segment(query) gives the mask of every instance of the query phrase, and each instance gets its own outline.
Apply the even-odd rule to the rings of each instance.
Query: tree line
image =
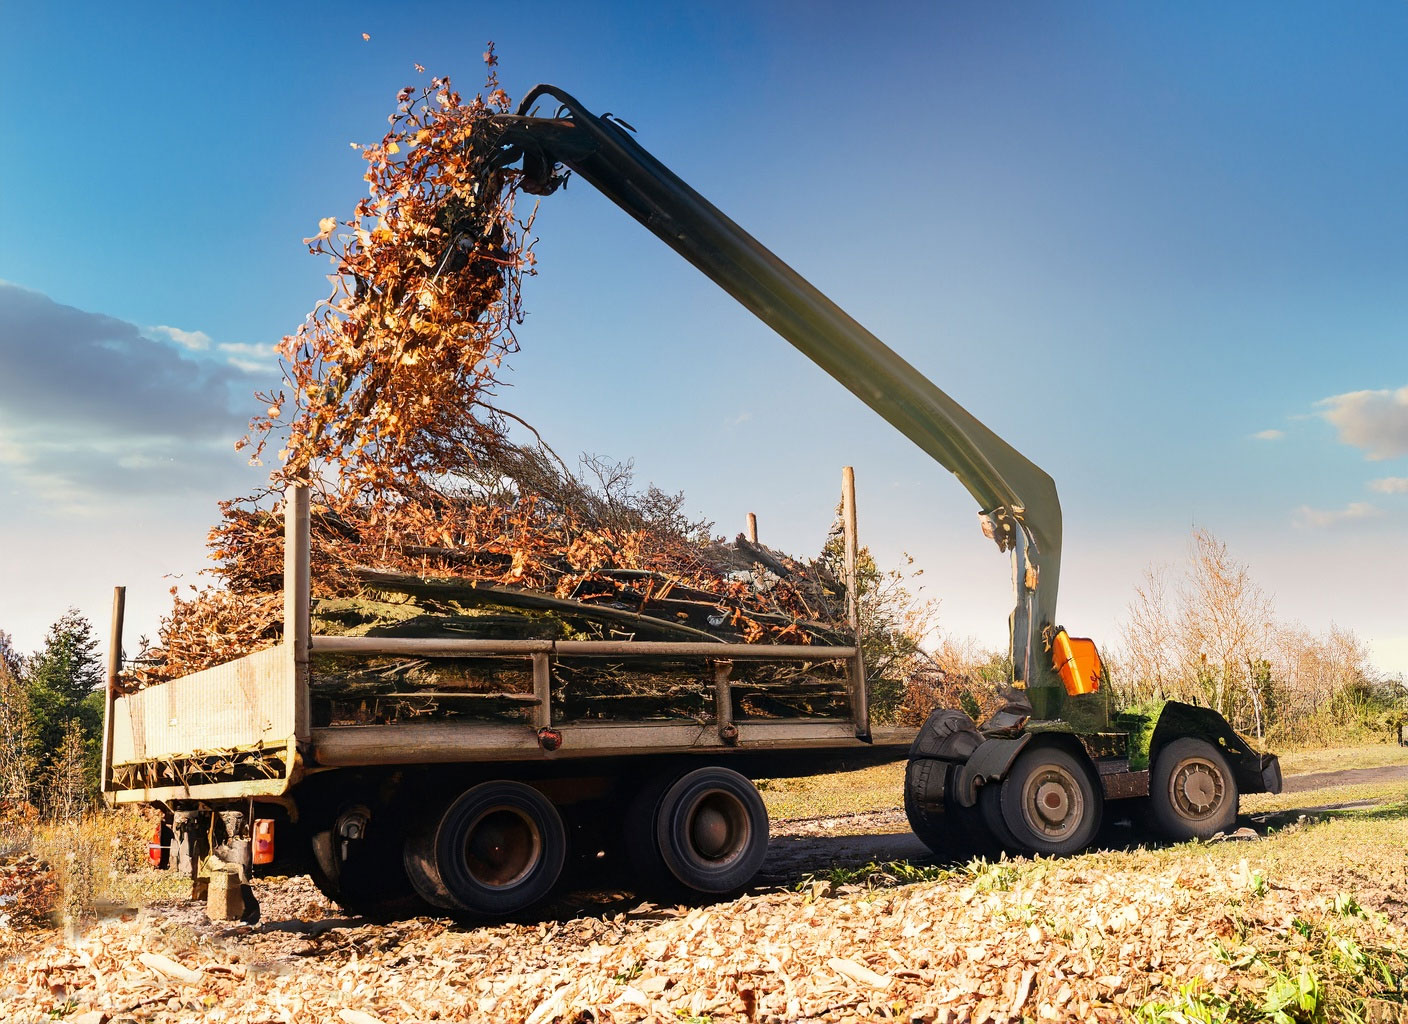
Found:
[[[1374,732],[1392,740],[1408,722],[1408,690],[1401,676],[1390,677],[1373,668],[1366,643],[1351,629],[1334,623],[1323,633],[1278,618],[1272,597],[1257,584],[1248,567],[1208,530],[1194,529],[1184,566],[1151,566],[1136,589],[1122,631],[1122,647],[1106,657],[1122,703],[1137,704],[1174,699],[1213,707],[1244,733],[1277,741],[1318,744],[1361,738]]]
[[[0,800],[13,804],[32,805],[54,819],[70,818],[91,804],[98,796],[105,681],[92,624],[72,608],[48,629],[42,649],[26,656],[17,650],[9,634],[0,629]]]

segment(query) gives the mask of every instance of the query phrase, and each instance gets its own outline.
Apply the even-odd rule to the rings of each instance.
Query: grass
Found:
[[[1244,896],[1229,902],[1229,921],[1235,924],[1273,889],[1306,895],[1302,910],[1280,927],[1244,934],[1236,927],[1216,953],[1233,970],[1219,992],[1195,983],[1142,1005],[1134,1018],[1147,1024],[1250,1024],[1263,1021],[1278,1024],[1331,1024],[1342,1021],[1408,1021],[1408,952],[1391,916],[1365,907],[1381,902],[1392,908],[1401,895],[1394,881],[1408,871],[1408,803],[1400,786],[1397,801],[1361,811],[1345,811],[1314,825],[1287,828],[1249,847],[1241,844],[1184,844],[1160,850],[1090,855],[1095,864],[1111,858],[1147,858],[1150,869],[1195,858],[1241,874]],[[1342,884],[1360,887],[1358,892],[1332,890]],[[1255,857],[1256,868],[1248,866],[1248,853]]]
[[[833,774],[790,779],[760,780],[758,784],[770,817],[775,820],[841,815],[888,810],[902,807],[905,763],[900,762]]]
[[[53,907],[47,908],[55,922],[71,928],[96,915],[104,904],[140,904],[167,897],[173,885],[173,874],[151,870],[147,860],[147,846],[151,830],[150,820],[141,811],[126,809],[117,811],[95,810],[79,819],[63,821],[7,821],[0,824],[0,851],[9,855],[30,852],[48,865],[54,884]],[[189,893],[189,881],[185,879],[183,896]]]
[[[1240,805],[1243,814],[1259,814],[1290,810],[1299,807],[1323,806],[1370,801],[1378,802],[1403,800],[1408,794],[1408,780],[1402,781],[1352,784],[1292,793],[1270,794],[1249,794],[1241,798]]]
[[[1306,774],[1350,769],[1408,765],[1408,748],[1385,743],[1359,746],[1293,750],[1278,754],[1284,775]]]

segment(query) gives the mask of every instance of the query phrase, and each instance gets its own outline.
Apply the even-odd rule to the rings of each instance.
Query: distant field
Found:
[[[1278,753],[1284,774],[1303,774],[1359,768],[1408,765],[1408,748],[1385,743],[1362,746],[1302,750]]]

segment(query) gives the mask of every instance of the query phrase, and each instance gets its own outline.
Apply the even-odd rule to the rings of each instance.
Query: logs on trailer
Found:
[[[320,636],[554,641],[595,640],[755,643],[841,647],[855,643],[845,619],[846,589],[823,560],[805,564],[740,535],[732,545],[713,540],[697,542],[689,574],[654,570],[639,556],[627,567],[607,565],[584,571],[573,567],[571,550],[552,554],[537,537],[533,563],[495,548],[401,543],[378,561],[400,567],[414,562],[445,575],[431,576],[346,563],[368,551],[345,518],[322,511],[312,517],[315,566],[312,632]],[[469,718],[503,721],[530,721],[534,704],[532,674],[525,662],[497,657],[358,656],[315,654],[309,670],[313,725],[379,724],[439,718]],[[564,721],[623,720],[704,720],[712,713],[715,679],[705,656],[633,656],[628,659],[556,657],[551,666],[553,701]],[[231,589],[177,602],[177,611],[163,628],[162,647],[149,652],[121,680],[125,693],[275,644],[281,638],[280,595]],[[787,717],[841,718],[851,711],[845,664],[820,659],[815,662],[739,662],[728,682],[737,719]],[[555,594],[516,585],[503,569],[515,561],[539,579],[555,568],[560,583]],[[281,515],[243,518],[259,537],[282,535]],[[247,580],[254,559],[247,554],[235,563]],[[250,548],[283,558],[271,543]]]

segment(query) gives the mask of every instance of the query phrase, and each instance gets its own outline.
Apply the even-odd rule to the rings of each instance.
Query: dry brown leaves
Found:
[[[1364,942],[1408,942],[1401,922],[1334,916],[1334,877],[1288,875],[1262,893],[1248,890],[1248,866],[1193,851],[1175,860],[1138,855],[1112,861],[1012,862],[960,872],[942,880],[879,890],[819,883],[801,892],[772,892],[699,909],[640,908],[623,914],[466,929],[428,918],[379,927],[341,918],[302,878],[259,886],[268,925],[251,931],[198,924],[193,911],[170,907],[145,918],[107,921],[70,946],[55,939],[0,968],[0,1004],[37,1018],[58,1004],[112,1011],[142,1004],[144,1021],[176,1021],[198,1012],[210,1021],[327,1020],[401,1022],[437,1020],[552,1021],[908,1020],[978,1022],[1126,1020],[1133,1007],[1186,986],[1225,993],[1236,984],[1265,985],[1234,965],[1246,947],[1285,942],[1296,920],[1327,920]]]
[[[11,857],[0,857],[0,930],[28,930],[46,926],[57,906],[59,891],[49,865],[33,854]]]
[[[283,543],[277,495],[291,481],[311,481],[322,494],[312,530],[314,596],[356,595],[353,569],[363,567],[431,577],[451,577],[604,602],[619,595],[636,601],[676,584],[715,597],[732,633],[750,641],[808,643],[805,621],[841,619],[817,584],[756,587],[713,557],[708,539],[649,520],[649,500],[607,517],[593,513],[602,506],[543,445],[529,454],[506,439],[505,423],[514,416],[489,405],[503,357],[515,349],[522,274],[532,272],[530,223],[515,219],[516,173],[495,168],[478,140],[484,120],[509,111],[510,101],[498,84],[491,45],[485,89],[466,100],[442,77],[420,90],[403,89],[382,142],[362,148],[369,192],[347,219],[323,218],[309,248],[333,259],[332,294],[283,345],[286,390],[258,397],[267,408],[250,422],[256,460],[272,436],[288,436],[268,492],[225,504],[209,540],[222,586],[179,598],[127,685],[137,687],[220,664],[277,642]],[[634,581],[603,581],[602,570],[645,571],[656,575]]]

